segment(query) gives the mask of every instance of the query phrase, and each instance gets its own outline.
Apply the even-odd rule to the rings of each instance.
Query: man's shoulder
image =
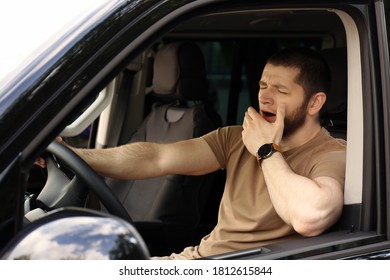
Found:
[[[242,126],[226,126],[217,129],[208,134],[203,136],[202,138],[211,145],[222,145],[226,147],[228,146],[235,145],[242,143]]]
[[[242,129],[243,130],[242,126],[238,125],[232,125],[230,126],[226,126],[221,128],[221,130],[224,130],[234,132],[241,133]]]
[[[233,134],[240,134],[240,136],[243,129],[242,126],[234,125],[232,126],[226,126],[225,128]]]
[[[306,155],[311,158],[315,158],[323,154],[328,154],[328,156],[330,152],[335,152],[346,153],[346,148],[347,142],[343,139],[336,138],[331,135],[325,128],[321,128],[323,129],[313,138],[309,141],[304,144],[285,153],[286,155],[295,157],[295,155],[299,155],[300,159]]]
[[[232,137],[241,137],[242,127],[242,126],[235,125],[233,126],[229,126],[221,127],[217,129],[210,133],[211,135],[215,135],[218,137],[227,137],[225,138]]]
[[[341,138],[334,137],[329,131],[324,128],[322,128],[321,139],[320,137],[319,142],[323,144],[323,145],[335,150],[346,150],[347,142],[345,139]]]

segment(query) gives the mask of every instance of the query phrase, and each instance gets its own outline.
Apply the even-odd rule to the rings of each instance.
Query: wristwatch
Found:
[[[263,160],[270,157],[274,152],[278,152],[282,153],[282,151],[280,147],[277,144],[273,143],[268,143],[263,145],[257,150],[256,157],[259,163]]]

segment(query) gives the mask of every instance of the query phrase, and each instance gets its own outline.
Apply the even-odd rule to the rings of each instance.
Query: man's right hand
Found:
[[[41,168],[45,168],[47,167],[46,162],[46,160],[42,157],[40,157],[36,159],[34,163],[35,164],[41,167]],[[57,136],[55,139],[55,141],[59,142],[60,144],[67,145],[63,139],[61,138],[63,137]]]

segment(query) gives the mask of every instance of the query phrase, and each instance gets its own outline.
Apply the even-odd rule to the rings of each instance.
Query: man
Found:
[[[294,48],[281,51],[270,58],[263,71],[259,84],[259,112],[250,107],[245,114],[242,127],[236,126],[221,128],[202,137],[170,144],[136,143],[108,149],[73,149],[78,154],[99,173],[105,176],[121,179],[141,179],[171,174],[199,175],[215,171],[222,168],[227,170],[227,177],[224,194],[221,202],[218,223],[212,232],[203,238],[198,246],[185,248],[183,252],[161,259],[193,259],[231,251],[255,247],[301,236],[314,236],[322,233],[335,223],[342,211],[346,142],[332,138],[319,122],[319,113],[326,100],[326,93],[330,84],[330,75],[328,67],[319,54],[309,49]]]

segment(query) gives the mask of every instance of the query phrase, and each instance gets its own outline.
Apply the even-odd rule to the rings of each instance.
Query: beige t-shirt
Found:
[[[220,205],[218,223],[211,233],[203,238],[198,246],[188,247],[180,254],[172,254],[169,259],[192,259],[239,250],[257,247],[287,239],[300,237],[297,233],[278,216],[271,202],[262,171],[257,162],[256,158],[248,152],[242,141],[241,135],[242,129],[239,125],[218,129],[202,137],[208,143],[222,167],[226,169],[227,175],[224,193]],[[322,129],[312,140],[299,147],[283,152],[283,156],[295,173],[311,178],[322,176],[332,177],[344,185],[345,169],[345,158],[346,142],[340,139],[336,139],[330,136],[326,129]]]

